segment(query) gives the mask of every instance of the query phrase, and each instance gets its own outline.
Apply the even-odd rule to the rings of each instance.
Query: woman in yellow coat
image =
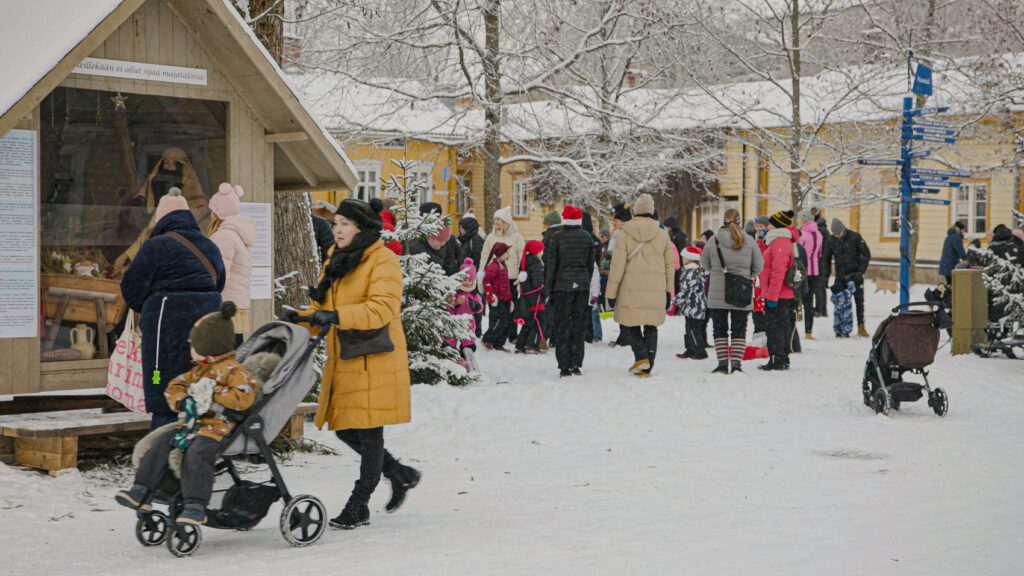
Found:
[[[382,221],[367,202],[347,198],[337,208],[333,228],[336,245],[332,250],[317,286],[310,290],[312,302],[309,310],[319,325],[336,324],[326,339],[327,355],[316,415],[316,427],[325,425],[361,456],[360,476],[343,511],[329,523],[334,528],[348,529],[369,523],[368,502],[382,474],[392,482],[392,497],[385,508],[392,513],[402,504],[406,492],[418,483],[420,475],[415,469],[402,465],[384,449],[383,426],[410,422],[410,377],[406,341],[400,315],[402,296],[402,274],[397,257],[381,239]],[[366,354],[344,359],[346,344],[353,348],[359,345],[370,345]]]

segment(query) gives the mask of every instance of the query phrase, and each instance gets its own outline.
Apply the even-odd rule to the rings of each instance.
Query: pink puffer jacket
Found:
[[[808,276],[819,276],[819,265],[823,247],[823,239],[818,227],[817,223],[812,220],[804,223],[800,230],[800,235],[799,244],[803,246],[807,254],[808,260],[808,268],[807,272]]]
[[[226,218],[210,238],[220,250],[226,273],[226,280],[222,295],[223,300],[234,302],[239,309],[250,309],[252,263],[251,248],[256,240],[255,222],[249,216],[233,215]]]

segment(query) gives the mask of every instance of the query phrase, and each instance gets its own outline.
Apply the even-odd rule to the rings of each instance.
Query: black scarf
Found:
[[[322,304],[330,288],[334,282],[341,279],[349,272],[357,267],[361,260],[365,250],[378,240],[382,233],[378,230],[370,229],[358,233],[348,247],[334,250],[328,262],[323,276],[316,287],[310,286],[309,290],[310,298]]]

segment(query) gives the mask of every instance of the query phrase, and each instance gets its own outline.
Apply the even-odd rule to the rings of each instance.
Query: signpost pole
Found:
[[[910,255],[911,233],[910,224],[911,192],[910,171],[912,158],[910,157],[912,140],[908,137],[910,117],[907,113],[913,108],[913,98],[908,96],[903,99],[902,109],[904,113],[902,118],[901,143],[901,169],[900,188],[901,192],[900,215],[900,303],[906,305],[909,301],[910,271]]]

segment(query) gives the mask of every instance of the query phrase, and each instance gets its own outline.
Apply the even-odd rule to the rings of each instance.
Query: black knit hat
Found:
[[[426,215],[431,213],[435,213],[441,215],[443,211],[441,205],[437,203],[433,202],[426,202],[419,205],[419,211],[421,215]]]
[[[769,219],[769,223],[778,228],[785,228],[793,225],[794,217],[794,213],[791,209],[786,211],[779,211],[773,214]]]
[[[237,310],[236,305],[230,301],[223,302],[219,311],[207,314],[199,319],[192,328],[189,335],[191,346],[200,356],[219,356],[235,350],[235,330],[232,320]]]
[[[366,202],[361,200],[348,198],[342,201],[336,210],[336,215],[341,215],[354,222],[361,231],[374,230],[379,231],[384,227],[379,212],[375,212],[371,206]]]
[[[613,210],[614,218],[623,222],[626,222],[632,219],[632,206],[628,203],[620,203],[613,206]]]

